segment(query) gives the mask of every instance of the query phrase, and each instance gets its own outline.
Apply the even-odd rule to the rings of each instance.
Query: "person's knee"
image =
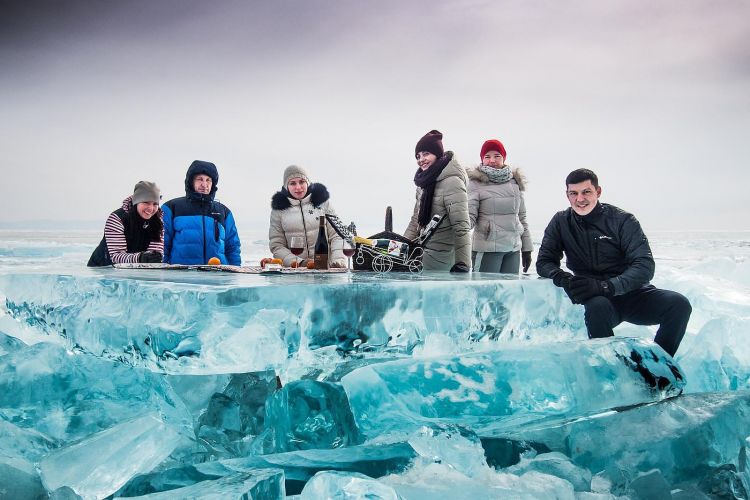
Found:
[[[598,296],[590,299],[583,304],[585,309],[584,312],[584,318],[586,323],[589,324],[593,322],[601,322],[610,323],[610,319],[614,312],[614,309],[611,302],[606,297]]]
[[[674,292],[673,296],[670,298],[669,309],[675,314],[680,317],[689,317],[692,312],[692,307],[689,301],[686,297],[681,294]]]
[[[613,309],[613,307],[609,299],[602,296],[595,296],[590,299],[583,304],[585,308],[585,316],[589,316],[609,315]]]
[[[613,336],[612,328],[615,323],[614,315],[615,311],[611,302],[605,297],[598,296],[590,299],[584,304],[585,309],[584,318],[588,333],[589,338],[599,338]]]

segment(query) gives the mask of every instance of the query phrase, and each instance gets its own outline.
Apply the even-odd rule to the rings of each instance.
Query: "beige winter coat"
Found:
[[[532,242],[526,218],[526,210],[523,192],[525,191],[525,178],[519,169],[513,169],[511,179],[503,183],[493,183],[485,173],[475,168],[467,170],[469,181],[469,198],[468,202],[470,223],[473,229],[472,250],[476,252],[493,252],[532,251]]]
[[[448,215],[426,245],[423,260],[424,270],[447,270],[460,261],[471,267],[471,252],[470,225],[468,213],[467,182],[467,174],[453,156],[437,179],[432,207],[432,215]],[[422,193],[422,189],[417,186],[415,208],[410,222],[404,234],[408,239],[415,239],[421,229],[418,223],[419,206]]]
[[[308,195],[300,200],[290,197],[286,191],[279,191],[272,197],[272,209],[270,217],[269,240],[270,250],[275,258],[283,259],[283,266],[289,266],[297,259],[314,259],[314,248],[318,233],[319,225],[319,216],[327,214],[336,214],[330,202],[327,189],[321,184],[312,183],[309,188]],[[326,223],[326,232],[329,248],[329,267],[346,267],[346,259],[343,254],[341,237]],[[305,248],[299,257],[295,257],[289,249],[291,238],[295,236],[302,236],[305,243]]]

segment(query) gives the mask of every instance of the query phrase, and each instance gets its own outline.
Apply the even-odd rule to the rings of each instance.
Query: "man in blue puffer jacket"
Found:
[[[209,259],[216,257],[224,264],[241,265],[240,242],[233,215],[227,207],[214,199],[219,178],[217,168],[213,163],[197,160],[192,162],[186,174],[185,183],[186,196],[173,199],[165,203],[162,207],[164,222],[164,262],[172,264],[189,264],[194,265],[207,264]]]

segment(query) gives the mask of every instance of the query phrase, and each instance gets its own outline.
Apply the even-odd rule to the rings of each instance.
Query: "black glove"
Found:
[[[607,297],[613,295],[612,284],[608,281],[602,281],[591,278],[578,276],[574,276],[570,279],[570,283],[566,290],[574,303],[583,303],[596,296],[603,296]]]
[[[466,273],[470,272],[470,269],[465,263],[461,262],[456,262],[458,263],[454,264],[450,270],[451,273]]]
[[[570,279],[574,276],[572,274],[564,271],[561,271],[554,275],[552,279],[555,286],[567,289],[570,283]]]
[[[161,252],[151,251],[144,251],[139,255],[138,260],[139,263],[161,263],[163,258]]]
[[[531,265],[532,262],[531,251],[523,251],[522,253],[521,251],[522,265],[522,269],[524,273],[526,273]]]

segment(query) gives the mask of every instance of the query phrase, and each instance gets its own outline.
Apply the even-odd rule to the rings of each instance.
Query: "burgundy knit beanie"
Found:
[[[443,134],[436,130],[431,130],[420,139],[416,145],[415,150],[415,156],[421,152],[428,152],[434,154],[439,158],[444,154],[444,151],[442,142]]]
[[[502,155],[504,160],[508,160],[507,159],[506,151],[502,143],[498,140],[492,139],[484,142],[481,149],[480,156],[480,161],[488,151],[498,151]]]

